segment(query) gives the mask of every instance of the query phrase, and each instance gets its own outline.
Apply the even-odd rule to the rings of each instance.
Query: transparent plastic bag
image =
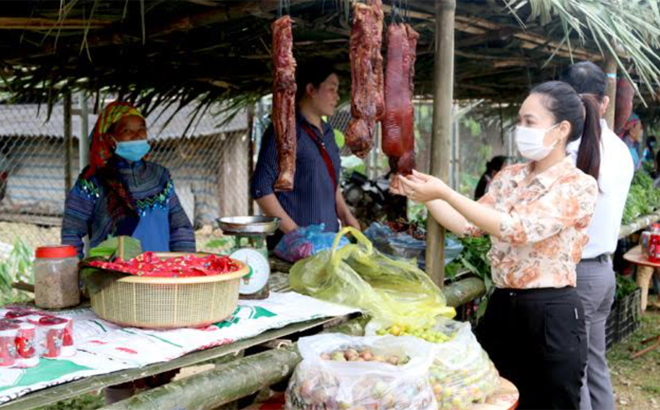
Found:
[[[328,249],[332,248],[335,236],[334,232],[325,232],[325,224],[319,224],[300,228],[284,235],[274,250],[275,255],[284,260],[293,263],[311,256]],[[347,239],[343,238],[339,245],[341,247],[349,243]]]
[[[290,271],[290,285],[293,290],[321,299],[356,307],[374,318],[394,323],[415,326],[432,326],[437,315],[451,317],[455,316],[455,309],[446,306],[446,300],[440,289],[435,285],[425,273],[409,262],[391,259],[374,249],[371,242],[360,232],[348,226],[336,235],[332,249],[296,263]],[[338,245],[343,236],[350,232],[357,240],[358,244],[349,244],[338,250]]]
[[[499,388],[500,382],[499,374],[494,365],[473,334],[469,323],[460,322],[440,317],[431,330],[442,333],[448,337],[448,341],[440,343],[434,343],[435,349],[434,359],[429,371],[429,380],[433,389],[439,409],[444,410],[460,410],[469,408],[474,403],[483,403],[485,399]],[[365,332],[367,336],[373,335],[380,330],[388,327],[389,323],[373,320],[366,327]]]
[[[425,265],[425,258],[426,242],[415,238],[408,234],[403,232],[396,233],[388,226],[374,221],[364,233],[367,238],[372,241],[376,249],[388,255],[406,259],[410,259],[417,258],[418,264],[422,270]],[[446,266],[458,257],[463,249],[461,242],[452,237],[448,236],[445,240],[444,257],[444,262]]]
[[[428,370],[433,358],[434,346],[411,337],[396,338],[392,336],[378,337],[355,337],[339,334],[324,334],[316,336],[301,338],[298,343],[298,348],[303,358],[293,374],[286,393],[286,410],[309,410],[313,409],[336,410],[380,409],[407,410],[435,410],[437,406],[428,378]],[[339,354],[350,349],[367,352],[382,359],[387,357],[408,358],[405,364],[396,365],[375,361],[333,361],[323,357],[324,355]]]

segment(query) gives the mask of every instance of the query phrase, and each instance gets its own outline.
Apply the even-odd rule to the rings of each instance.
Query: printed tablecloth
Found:
[[[58,313],[59,316],[74,318],[74,339],[77,351],[75,357],[51,359],[41,358],[39,365],[28,369],[0,368],[0,403],[4,403],[34,391],[86,377],[140,367],[159,362],[172,360],[191,352],[231,343],[259,335],[267,330],[281,328],[289,324],[327,317],[342,316],[357,311],[348,307],[322,301],[293,292],[281,293],[272,292],[266,300],[240,300],[236,310],[230,319],[202,329],[151,330],[121,327],[99,319],[91,309],[77,309]],[[4,317],[5,310],[0,308],[0,317]]]

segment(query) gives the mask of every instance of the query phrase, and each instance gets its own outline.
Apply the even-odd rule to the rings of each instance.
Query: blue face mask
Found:
[[[147,140],[137,140],[133,141],[117,142],[116,144],[115,153],[121,157],[129,161],[135,162],[141,160],[150,150],[150,146]]]

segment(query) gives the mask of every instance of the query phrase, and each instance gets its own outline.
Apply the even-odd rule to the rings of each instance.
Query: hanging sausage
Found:
[[[350,56],[352,79],[351,102],[351,111],[352,117],[346,135],[346,143],[354,154],[362,158],[366,157],[374,144],[374,131],[376,122],[380,119],[384,112],[383,69],[383,59],[381,54],[383,21],[384,17],[381,0],[367,0],[366,3],[353,3],[353,22],[350,39]]]
[[[385,111],[382,122],[382,150],[390,159],[391,167],[398,173],[406,175],[411,173],[415,166],[415,145],[413,104],[412,100],[414,91],[414,68],[416,57],[416,49],[418,34],[409,25],[395,23],[388,26],[388,37],[387,60],[385,82]]]
[[[297,141],[295,110],[295,97],[297,88],[295,78],[296,62],[293,56],[292,19],[288,16],[283,16],[272,24],[273,41],[273,93],[272,116],[278,154],[279,175],[274,187],[275,191],[291,191],[294,187]]]

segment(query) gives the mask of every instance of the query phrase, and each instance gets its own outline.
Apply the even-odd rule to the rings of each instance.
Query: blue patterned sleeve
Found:
[[[277,179],[279,171],[279,167],[277,159],[277,151],[275,141],[274,129],[272,123],[267,129],[263,136],[257,164],[253,176],[251,184],[251,192],[252,198],[256,200],[274,193],[274,185]]]
[[[191,223],[182,206],[174,188],[172,180],[170,178],[170,184],[172,184],[172,191],[169,200],[170,247],[170,251],[175,252],[196,252],[196,241],[194,231]]]
[[[75,247],[79,258],[84,258],[84,246],[83,239],[89,232],[90,227],[96,203],[99,196],[100,189],[92,179],[84,179],[81,175],[67,196],[66,200],[61,232],[61,243],[64,245],[71,245]]]

